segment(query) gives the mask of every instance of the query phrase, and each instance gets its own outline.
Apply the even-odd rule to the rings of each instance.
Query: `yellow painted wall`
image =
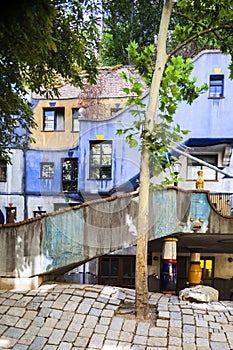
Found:
[[[126,104],[127,98],[110,99],[106,99],[92,100],[88,100],[80,101],[80,99],[65,99],[53,100],[56,104],[56,108],[62,107],[65,108],[65,126],[64,131],[43,131],[43,108],[52,108],[49,104],[50,100],[39,100],[34,110],[34,117],[37,124],[37,128],[33,130],[32,136],[36,142],[31,144],[31,148],[42,149],[65,149],[74,147],[78,144],[79,132],[72,132],[72,108],[79,108],[81,102],[81,106],[85,107],[85,117],[89,119],[108,119],[112,117],[111,112],[111,108],[116,108],[115,103],[120,103],[120,108],[123,108]]]

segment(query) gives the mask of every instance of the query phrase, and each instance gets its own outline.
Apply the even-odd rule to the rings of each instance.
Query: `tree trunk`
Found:
[[[150,154],[148,148],[143,144],[141,155],[140,172],[139,202],[138,225],[137,249],[136,262],[136,315],[139,320],[144,320],[149,318],[148,289],[147,257],[148,236],[149,224],[149,195],[150,173]],[[154,125],[154,120],[158,104],[159,91],[164,70],[167,61],[166,44],[167,35],[172,9],[172,0],[165,0],[162,14],[158,39],[156,63],[150,91],[150,96],[147,111],[145,115],[145,130],[153,131]]]

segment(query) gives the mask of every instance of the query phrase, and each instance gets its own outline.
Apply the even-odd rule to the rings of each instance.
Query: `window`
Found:
[[[126,288],[135,288],[135,256],[128,255],[130,256],[104,256],[99,259],[99,279],[98,284],[111,285],[120,286]]]
[[[46,131],[59,131],[64,130],[64,108],[57,108],[53,109],[49,108],[51,109],[44,109],[43,118],[43,130]]]
[[[6,207],[6,223],[12,223],[16,222],[16,207]]]
[[[206,180],[217,180],[217,175],[216,171],[191,159],[188,159],[187,162],[188,162],[187,167],[187,179],[190,180],[196,180],[197,178],[197,171],[201,169],[202,171],[203,169],[203,179]],[[217,154],[213,154],[199,155],[194,154],[193,156],[211,165],[217,166],[217,162],[218,158]]]
[[[54,176],[54,163],[50,162],[45,162],[47,163],[41,163],[41,178],[48,179],[52,179]]]
[[[110,141],[91,141],[90,144],[90,178],[93,179],[111,179],[112,165],[112,142]]]
[[[215,98],[218,97],[223,97],[224,87],[224,75],[210,75],[209,93],[209,97]]]
[[[79,116],[80,118],[79,108],[73,108],[72,111],[72,131],[74,132],[78,132],[79,130]]]
[[[7,180],[7,164],[6,160],[0,160],[0,182],[6,182]]]
[[[67,192],[77,192],[78,180],[78,159],[76,158],[64,158],[62,162],[62,191]]]
[[[213,285],[214,267],[214,258],[212,257],[202,257],[200,260],[200,265],[202,269],[202,275],[201,279],[204,285],[209,285],[209,286]]]

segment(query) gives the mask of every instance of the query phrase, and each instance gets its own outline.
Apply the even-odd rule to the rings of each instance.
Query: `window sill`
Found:
[[[209,96],[208,99],[225,99],[225,97],[223,96]]]
[[[91,178],[86,179],[89,181],[103,181],[107,180],[108,181],[112,180],[112,178],[95,178],[97,179],[93,178],[95,179]]]
[[[44,133],[51,132],[65,132],[65,130],[41,130],[41,132],[46,132]]]

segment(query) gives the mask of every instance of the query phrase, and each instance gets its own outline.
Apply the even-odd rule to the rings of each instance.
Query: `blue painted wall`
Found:
[[[220,68],[220,74],[224,74],[224,98],[209,98],[209,90],[199,96],[191,106],[184,103],[180,104],[174,119],[176,123],[180,124],[182,128],[192,130],[186,137],[189,138],[232,138],[233,108],[233,98],[232,94],[233,88],[233,81],[229,79],[229,71],[228,67],[230,62],[230,55],[223,55],[215,51],[215,53],[207,52],[200,54],[193,63],[194,63],[194,69],[192,75],[196,77],[198,85],[205,83],[209,83],[210,74],[215,74],[215,68]]]
[[[62,192],[61,186],[62,172],[62,158],[68,158],[68,150],[59,151],[39,150],[31,149],[26,151],[26,190],[27,194],[39,194],[58,193]],[[41,179],[41,162],[54,162],[54,178],[50,179]],[[73,149],[73,158],[76,158],[78,155],[78,149]]]
[[[118,136],[116,133],[118,129],[124,129],[132,126],[135,119],[130,112],[128,108],[121,113],[111,119],[106,121],[84,120],[80,120],[79,157],[79,190],[84,193],[92,193],[107,192],[121,185],[126,183],[130,192],[134,188],[127,182],[139,172],[140,160],[140,153],[138,148],[130,148],[125,139],[125,135]],[[96,135],[104,135],[104,140],[112,140],[112,180],[97,180],[89,179],[89,163],[90,141],[96,141],[97,139]],[[144,98],[144,102],[147,103],[148,97]]]

